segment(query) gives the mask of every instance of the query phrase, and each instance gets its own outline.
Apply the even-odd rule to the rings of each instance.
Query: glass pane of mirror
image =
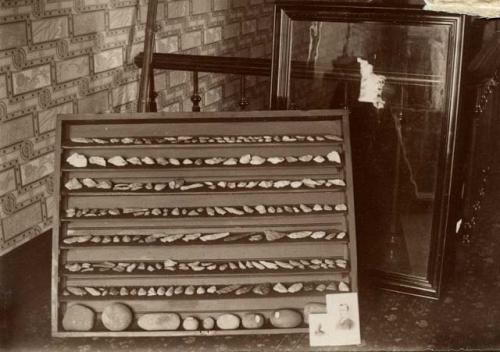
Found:
[[[377,22],[358,22],[354,23],[294,21],[292,29],[292,68],[289,97],[290,108],[307,109],[330,108],[348,108],[351,112],[350,122],[351,126],[356,201],[357,229],[361,239],[361,258],[369,258],[366,263],[369,267],[385,271],[427,277],[431,240],[434,214],[441,140],[447,113],[446,81],[450,27],[446,25],[402,25]],[[372,65],[375,73],[387,77],[380,95],[385,104],[381,109],[372,104],[359,102],[360,88],[360,66],[356,58],[362,58]]]

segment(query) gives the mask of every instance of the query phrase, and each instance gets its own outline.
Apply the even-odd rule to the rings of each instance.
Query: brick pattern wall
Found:
[[[53,187],[55,120],[58,113],[98,113],[135,110],[139,71],[133,64],[133,58],[143,47],[147,2],[142,0],[2,0],[0,4],[0,255],[50,228],[54,209]],[[270,57],[272,32],[272,0],[165,0],[158,5],[158,26],[156,49],[161,52],[258,57]],[[189,111],[191,107],[190,97],[192,93],[190,72],[157,71],[155,77],[159,108],[169,111]],[[239,96],[239,77],[203,73],[200,77],[200,90],[202,98],[202,110],[236,109]],[[267,101],[267,79],[248,77],[250,109],[264,109]]]

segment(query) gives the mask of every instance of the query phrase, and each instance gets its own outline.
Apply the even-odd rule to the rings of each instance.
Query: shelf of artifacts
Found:
[[[356,251],[349,137],[346,112],[341,110],[225,113],[115,114],[96,117],[92,115],[62,115],[58,120],[57,172],[61,175],[57,185],[58,208],[54,226],[52,328],[53,336],[156,336],[287,333],[307,331],[308,313],[324,311],[325,295],[329,293],[357,291]]]

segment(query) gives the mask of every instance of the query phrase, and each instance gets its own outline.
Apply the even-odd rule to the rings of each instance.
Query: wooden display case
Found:
[[[317,110],[313,111],[275,111],[257,112],[60,115],[57,124],[56,174],[60,175],[56,185],[56,205],[53,242],[52,334],[59,337],[100,336],[164,336],[283,333],[307,332],[306,323],[289,328],[276,328],[270,322],[270,316],[277,309],[292,309],[302,314],[305,303],[323,302],[327,293],[357,290],[357,267],[349,126],[346,110]],[[183,319],[190,315],[200,320],[209,316],[215,319],[225,312],[240,316],[247,312],[261,313],[266,323],[259,329],[238,328],[233,330],[209,329],[158,331],[145,331],[138,326],[137,320],[146,313],[175,312]],[[125,331],[110,331],[103,326],[100,317],[105,306],[117,302],[125,304],[133,311],[134,321]],[[95,325],[90,331],[66,331],[61,324],[66,311],[71,305],[83,305],[96,313]]]

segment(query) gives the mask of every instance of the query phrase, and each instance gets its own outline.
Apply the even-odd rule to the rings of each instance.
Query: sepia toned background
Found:
[[[0,2],[0,255],[14,248],[50,228],[55,207],[53,196],[53,171],[56,115],[64,113],[94,113],[135,111],[140,70],[133,64],[133,57],[143,49],[147,2],[143,0],[6,0]],[[156,35],[156,50],[162,52],[253,57],[270,57],[272,40],[272,0],[160,0],[158,8],[158,31]],[[155,75],[155,85],[159,95],[157,99],[159,108],[169,111],[191,111],[191,73],[179,71],[157,71]],[[236,109],[239,98],[239,77],[204,74],[200,76],[201,111]],[[251,109],[264,109],[268,85],[250,76],[247,80]]]

